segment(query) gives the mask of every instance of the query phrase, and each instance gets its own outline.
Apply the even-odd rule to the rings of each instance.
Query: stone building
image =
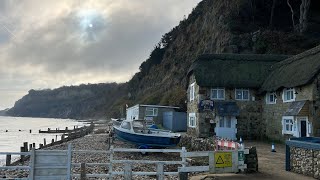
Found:
[[[272,139],[283,140],[291,137],[320,136],[320,74],[320,46],[312,49],[292,57],[280,55],[253,55],[231,54],[224,54],[202,55],[194,62],[188,74],[189,81],[188,90],[188,133],[200,137],[206,137],[214,135],[231,139],[235,139],[240,137],[247,138],[261,138],[266,137]]]
[[[261,123],[262,109],[261,97],[258,93],[262,84],[270,72],[270,66],[286,58],[289,56],[265,55],[252,55],[230,54],[212,54],[200,56],[193,64],[188,73],[189,82],[188,91],[188,102],[187,106],[188,124],[188,133],[199,137],[206,137],[214,135],[230,139],[236,139],[238,135],[247,138],[253,138],[261,135],[265,130],[265,124]]]
[[[261,92],[265,92],[265,100],[263,106],[262,121],[266,122],[266,133],[269,138],[282,140],[284,136],[286,139],[293,136],[298,137],[320,136],[320,78],[319,74],[320,70],[320,46],[319,46],[280,62],[272,66],[272,72],[266,79],[261,88]]]

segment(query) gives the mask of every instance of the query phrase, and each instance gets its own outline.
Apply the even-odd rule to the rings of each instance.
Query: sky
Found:
[[[14,0],[0,0],[0,110],[12,107],[16,101],[28,93],[31,88],[37,90],[90,83],[127,82],[139,69],[140,64],[147,59],[152,49],[160,40],[163,35],[174,27],[197,6],[200,0],[59,0],[55,1],[49,0],[30,0],[26,1]]]

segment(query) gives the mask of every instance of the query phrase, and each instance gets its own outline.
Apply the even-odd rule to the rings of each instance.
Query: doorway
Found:
[[[301,137],[306,137],[307,133],[306,135],[307,132],[306,120],[305,122],[305,120],[302,120],[300,125],[301,129]]]

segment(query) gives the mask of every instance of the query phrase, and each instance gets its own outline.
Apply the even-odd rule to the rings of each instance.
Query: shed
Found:
[[[187,116],[186,112],[164,112],[163,115],[163,127],[166,129],[176,132],[183,131],[187,131]]]

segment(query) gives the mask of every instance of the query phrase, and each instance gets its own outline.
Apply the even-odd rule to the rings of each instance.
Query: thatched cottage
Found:
[[[260,136],[265,129],[265,124],[261,122],[262,106],[261,102],[262,96],[258,94],[260,88],[267,77],[270,73],[270,67],[274,64],[288,58],[288,56],[276,55],[254,55],[232,54],[212,54],[200,56],[193,64],[188,73],[189,82],[188,91],[188,102],[187,106],[188,124],[188,133],[200,137],[206,137],[214,135],[230,139],[236,139],[237,135],[246,138]]]
[[[235,139],[240,136],[244,138],[257,138],[266,137],[281,140],[291,137],[320,136],[320,74],[320,46],[319,46],[295,56],[290,57],[279,55],[253,55],[231,54],[224,54],[202,55],[194,62],[188,74],[189,81],[188,90],[188,133],[200,137],[207,137],[213,135],[231,139]]]
[[[320,136],[320,74],[319,76],[320,68],[320,46],[319,46],[280,62],[272,66],[272,71],[266,79],[261,87],[261,91],[265,92],[265,101],[262,103],[263,107],[262,115],[263,119],[261,119],[267,123],[266,130],[267,136],[273,139],[280,139],[292,137]]]

